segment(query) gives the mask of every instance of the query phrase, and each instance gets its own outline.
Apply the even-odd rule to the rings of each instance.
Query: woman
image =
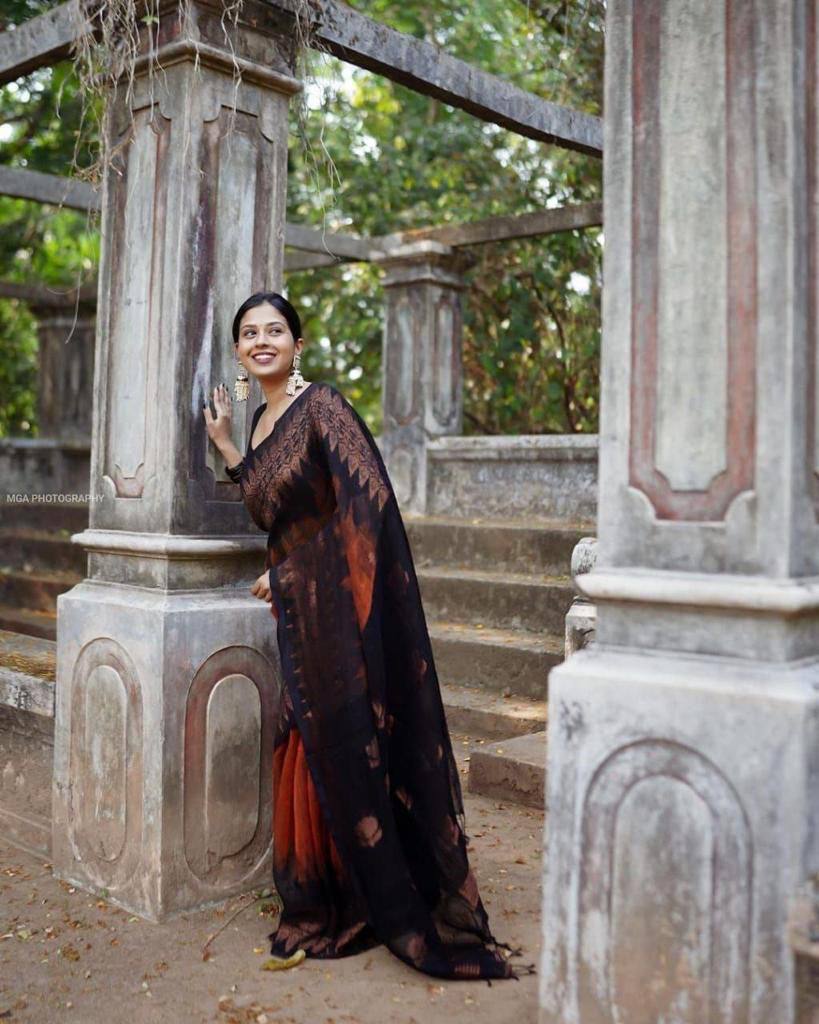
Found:
[[[267,401],[255,411],[244,458],[231,441],[231,400],[224,384],[214,389],[215,418],[206,403],[204,413],[209,436],[221,452],[254,522],[268,533],[266,571],[251,588],[274,612],[284,681],[280,716],[274,743],[274,884],[284,904],[278,927],[270,936],[272,956],[286,958],[300,948],[312,957],[341,957],[382,943],[412,967],[441,978],[519,977],[494,938],[467,858],[462,796],[408,539],[386,468],[368,427],[346,399],[331,383],[304,381],[297,367],[304,342],[299,317],[290,303],[276,292],[252,294],[240,307],[233,322],[234,349],[242,368],[259,380]]]

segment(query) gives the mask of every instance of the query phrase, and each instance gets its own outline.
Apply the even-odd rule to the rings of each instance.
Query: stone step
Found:
[[[87,553],[81,546],[71,543],[70,538],[73,531],[61,527],[56,531],[3,525],[0,529],[0,565],[18,569],[45,572],[52,570],[69,571],[84,577],[87,567]]]
[[[51,808],[56,660],[56,643],[0,630],[0,832],[7,841],[38,856],[48,857],[51,849]]]
[[[547,735],[544,730],[482,745],[475,744],[471,747],[468,778],[468,788],[470,792],[542,809],[545,808],[545,787]]]
[[[437,620],[455,620],[472,625],[528,630],[535,633],[563,634],[565,627],[565,617],[575,595],[570,576],[553,576],[433,566],[416,569],[424,607],[430,618]]]
[[[0,567],[0,604],[11,606],[17,605],[24,608],[42,611],[52,611],[56,613],[56,600],[59,595],[69,590],[81,581],[83,577],[75,572],[63,570],[43,571],[27,571],[19,569]]]
[[[515,520],[468,518],[449,516],[420,516],[407,514],[403,517],[416,569],[433,565],[496,572],[531,573],[546,575],[561,575],[568,572],[573,548],[581,537],[594,534],[597,530],[594,521],[569,522],[560,520],[520,519]]]
[[[60,504],[34,501],[26,502],[5,502],[0,511],[0,521],[4,528],[16,527],[49,531],[55,533],[63,528],[73,533],[86,529],[89,521],[89,507],[87,502],[73,502]]]
[[[430,620],[427,624],[439,679],[456,685],[482,688],[499,693],[507,692],[517,698],[528,698],[540,701],[546,701],[548,671],[563,659],[563,637],[521,630],[474,626],[452,621]]]
[[[0,671],[10,671],[24,674],[52,684],[56,681],[56,668],[57,648],[56,641],[24,635],[10,630],[0,629]]]
[[[0,604],[0,629],[35,637],[56,641],[57,631],[57,618],[56,611],[46,611],[24,608],[17,605]]]
[[[547,701],[504,696],[479,687],[441,683],[441,692],[450,731],[487,739],[501,739],[545,729],[547,720]]]

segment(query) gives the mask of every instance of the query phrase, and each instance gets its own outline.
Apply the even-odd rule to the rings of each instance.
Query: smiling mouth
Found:
[[[278,353],[261,352],[251,356],[255,361],[266,364],[272,362]]]

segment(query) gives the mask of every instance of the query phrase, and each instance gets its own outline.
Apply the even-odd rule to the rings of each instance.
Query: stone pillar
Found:
[[[293,25],[265,3],[245,2],[235,30],[220,3],[192,0],[190,23],[178,25],[176,3],[162,1],[158,29],[160,65],[149,84],[146,54],[139,60],[129,112],[123,87],[111,130],[121,148],[105,181],[96,345],[91,480],[90,528],[74,538],[88,550],[88,579],[58,599],[58,645],[52,857],[57,874],[153,921],[266,883],[270,875],[272,746],[281,682],[271,607],[250,595],[249,585],[265,570],[265,540],[249,518],[205,430],[202,407],[216,382],[236,378],[230,323],[240,301],[257,288],[280,289],[282,280],[289,95],[295,93]],[[254,386],[234,439],[242,448],[259,394]],[[241,85],[232,80],[236,63],[242,72]]]
[[[461,293],[466,287],[462,273],[475,258],[433,240],[422,240],[393,249],[388,256],[373,256],[385,271],[383,279],[386,296],[382,367],[383,427],[380,445],[402,512],[425,513],[427,501],[427,441],[444,435],[462,432],[462,320]]]
[[[69,442],[90,444],[92,425],[94,357],[95,303],[70,304],[59,306],[53,304],[43,305],[32,302],[29,307],[36,320],[39,353],[38,406],[39,436]]]
[[[604,216],[606,231],[597,567],[577,582],[598,608],[597,641],[551,672],[548,746],[548,819],[540,996],[540,1024],[654,1023],[794,1024],[794,974],[787,925],[790,898],[819,867],[819,439],[817,355],[817,97],[816,4],[803,0],[743,4],[734,0],[608,0],[606,39]]]

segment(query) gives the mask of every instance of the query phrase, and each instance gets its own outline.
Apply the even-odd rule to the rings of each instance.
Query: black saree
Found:
[[[534,972],[534,965],[513,966],[492,934],[468,859],[462,794],[407,534],[381,455],[365,422],[334,385],[319,381],[307,386],[278,418],[272,432],[228,474],[240,483],[244,503],[256,524],[268,533],[267,562],[284,682],[274,749],[274,883],[284,905],[277,929],[270,935],[272,955],[286,957],[302,947],[309,957],[341,957],[382,943],[408,964],[437,978],[488,979]],[[251,438],[264,405],[254,414]]]

